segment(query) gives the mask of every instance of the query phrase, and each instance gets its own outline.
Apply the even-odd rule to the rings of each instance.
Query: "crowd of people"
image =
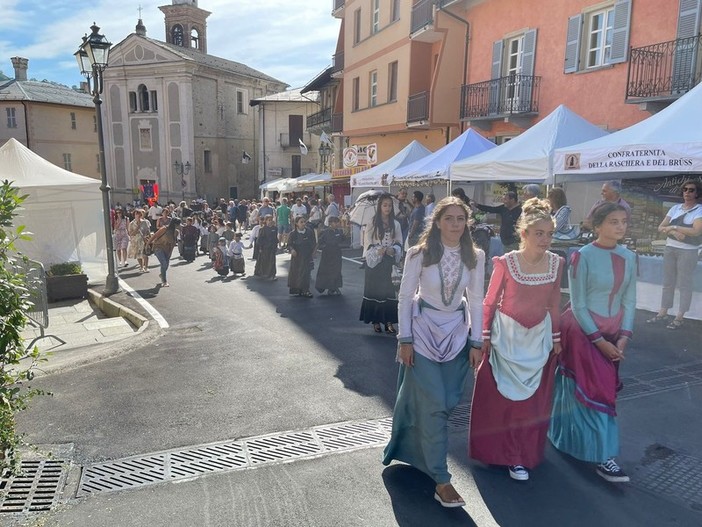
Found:
[[[609,482],[627,482],[629,477],[615,460],[620,450],[616,403],[621,384],[618,369],[632,335],[636,303],[636,255],[622,243],[631,217],[630,207],[620,198],[618,182],[605,182],[601,199],[592,207],[583,226],[592,232],[592,241],[573,252],[568,263],[550,247],[559,234],[568,235],[570,211],[563,190],[554,186],[542,200],[539,185],[526,185],[521,203],[513,189],[505,192],[502,205],[493,207],[472,203],[460,188],[436,204],[433,196],[413,191],[410,204],[405,188],[395,196],[384,192],[377,197],[373,219],[365,226],[363,256],[365,279],[359,319],[378,333],[396,334],[399,374],[391,435],[382,462],[403,461],[426,473],[435,483],[434,497],[443,507],[460,507],[466,503],[452,485],[447,463],[449,415],[463,396],[470,369],[476,370],[468,438],[468,456],[486,464],[504,466],[510,478],[523,482],[543,459],[547,442],[576,459],[594,464],[596,473]],[[326,207],[313,199],[296,198],[291,207],[286,197],[274,204],[267,198],[253,204],[222,201],[217,209],[189,210],[185,203],[162,210],[135,210],[131,221],[120,211],[115,212],[114,233],[119,258],[136,258],[142,271],[148,271],[148,255],[154,253],[160,264],[162,284],[166,288],[168,263],[173,247],[182,242],[182,254],[201,237],[201,251],[209,254],[217,274],[244,273],[244,249],[254,248],[255,277],[276,280],[276,255],[282,250],[291,254],[287,285],[291,295],[310,298],[315,255],[321,249],[315,287],[321,294],[340,295],[344,212],[331,195]],[[647,323],[667,323],[670,330],[680,327],[691,298],[681,289],[680,313],[670,322],[667,317],[676,285],[696,260],[702,241],[702,184],[691,180],[682,184],[683,203],[672,207],[658,229],[668,236],[661,310]],[[485,276],[487,253],[474,242],[471,230],[473,210],[494,213],[501,217],[500,235],[505,254],[492,258],[491,276]],[[564,307],[560,304],[563,275],[568,275],[570,302]],[[242,243],[242,232],[249,230],[249,244]],[[399,285],[394,274],[401,268]]]

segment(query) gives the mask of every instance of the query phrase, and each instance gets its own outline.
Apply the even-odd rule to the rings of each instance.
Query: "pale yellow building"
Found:
[[[465,76],[468,27],[465,21],[451,11],[458,2],[423,0],[334,0],[333,15],[342,19],[342,30],[335,60],[335,76],[342,80],[343,134],[348,145],[377,144],[378,162],[386,160],[415,139],[431,150],[436,150],[460,134],[462,130],[459,114],[462,84]]]
[[[99,179],[100,175],[95,107],[91,96],[66,86],[46,81],[28,80],[28,59],[20,57],[13,57],[14,79],[0,81],[0,144],[4,144],[8,139],[14,138],[48,161],[69,171],[82,175]]]

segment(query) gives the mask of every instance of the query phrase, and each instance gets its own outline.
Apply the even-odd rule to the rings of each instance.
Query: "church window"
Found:
[[[194,28],[191,30],[191,34],[190,38],[191,42],[191,47],[194,49],[200,49],[200,44],[199,31]]]
[[[184,44],[183,39],[183,26],[177,24],[172,27],[171,32],[171,39],[173,44],[183,47]]]
[[[130,112],[134,113],[138,111],[137,98],[137,93],[133,91],[129,91],[129,104]]]
[[[138,86],[139,104],[140,106],[139,110],[142,112],[148,112],[150,107],[149,104],[149,92],[144,84]]]
[[[150,94],[150,105],[151,111],[156,112],[158,111],[158,106],[157,91],[153,90],[149,92]]]

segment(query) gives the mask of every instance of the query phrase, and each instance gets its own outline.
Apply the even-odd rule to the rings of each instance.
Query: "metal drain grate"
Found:
[[[389,440],[392,427],[392,417],[360,422],[348,422],[321,426],[306,430],[272,434],[235,441],[220,442],[186,449],[179,449],[95,464],[84,469],[80,480],[77,497],[85,496],[100,492],[123,490],[169,481],[175,481],[200,476],[204,474],[259,467],[267,464],[285,462],[366,448],[384,446]],[[469,417],[469,405],[459,405],[449,419],[449,429],[466,431]]]
[[[630,377],[623,378],[624,389],[618,399],[621,401],[635,399],[646,396],[674,390],[689,386],[702,384],[702,361],[696,361],[690,363],[672,366]]]
[[[59,494],[59,490],[64,485],[66,474],[64,462],[59,460],[26,460],[21,462],[21,471],[19,475],[0,480],[0,513],[24,513],[48,511],[55,505]]]
[[[665,494],[685,503],[696,510],[702,510],[702,475],[698,469],[702,460],[689,456],[681,454],[661,445],[654,445],[647,449],[647,453],[641,465],[636,468],[636,476],[632,479],[636,485],[658,494]]]

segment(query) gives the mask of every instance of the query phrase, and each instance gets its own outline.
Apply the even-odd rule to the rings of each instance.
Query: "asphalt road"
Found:
[[[343,297],[290,298],[286,285],[288,256],[278,257],[278,281],[265,283],[252,277],[221,281],[200,256],[192,265],[173,259],[169,273],[170,288],[159,288],[156,267],[149,274],[122,272],[122,278],[162,314],[171,326],[146,346],[125,346],[125,353],[104,361],[47,376],[36,383],[55,395],[35,400],[18,422],[28,441],[37,444],[73,444],[73,462],[78,466],[145,453],[349,421],[377,419],[391,415],[396,381],[395,338],[376,334],[358,319],[364,277],[357,263],[345,261]],[[615,486],[596,477],[591,466],[575,462],[549,448],[546,461],[525,485],[508,479],[504,469],[483,466],[466,458],[466,429],[452,432],[450,465],[456,485],[468,503],[466,510],[444,510],[434,502],[431,481],[414,469],[401,465],[381,466],[379,447],[156,485],[71,500],[57,510],[37,518],[13,518],[12,524],[52,526],[429,526],[474,525],[533,526],[552,525],[690,526],[702,524],[702,477],[694,463],[702,460],[701,382],[672,370],[681,365],[702,365],[701,325],[695,322],[674,333],[644,325],[645,313],[638,313],[636,335],[621,372],[631,385],[651,389],[631,393],[619,404],[622,441],[621,463],[632,476],[632,484]],[[254,262],[247,261],[249,274]]]

